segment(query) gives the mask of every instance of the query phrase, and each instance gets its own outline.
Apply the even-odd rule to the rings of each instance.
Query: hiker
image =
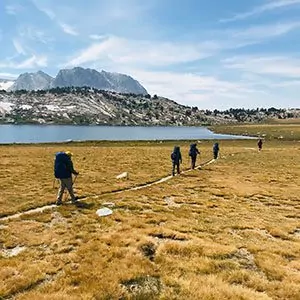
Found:
[[[217,159],[218,158],[219,148],[219,144],[216,142],[213,146],[213,155],[214,159]]]
[[[175,176],[175,166],[177,169],[177,174],[180,174],[180,163],[182,163],[182,158],[179,146],[175,146],[173,151],[171,155],[171,157],[173,165],[172,171],[172,175]]]
[[[196,164],[197,155],[200,154],[199,150],[197,148],[197,144],[195,143],[190,145],[189,155],[191,158],[191,169],[194,169]]]
[[[257,142],[258,147],[258,151],[261,151],[262,150],[262,146],[263,144],[262,139],[259,139],[258,144]]]
[[[72,203],[75,203],[77,199],[74,194],[73,190],[73,186],[72,175],[73,173],[76,177],[79,173],[78,172],[74,170],[73,165],[71,158],[73,154],[69,151],[65,151],[67,152],[60,152],[56,153],[55,157],[54,168],[54,172],[55,178],[59,179],[60,183],[60,187],[57,196],[57,200],[56,204],[61,206],[62,202],[62,198],[66,187],[70,195]]]

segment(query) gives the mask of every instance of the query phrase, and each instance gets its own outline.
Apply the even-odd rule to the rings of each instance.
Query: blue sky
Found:
[[[129,74],[142,83],[151,95],[155,93],[175,100],[181,103],[205,109],[226,109],[232,107],[254,108],[259,107],[300,107],[300,0],[253,0],[249,1],[231,0],[85,0],[0,0],[0,78],[16,77],[21,73],[42,70],[53,76],[62,68],[69,68],[79,66]]]

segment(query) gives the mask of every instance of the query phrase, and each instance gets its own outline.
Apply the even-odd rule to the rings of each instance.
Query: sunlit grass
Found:
[[[214,132],[231,134],[235,134],[249,136],[254,136],[261,137],[268,140],[276,139],[279,140],[289,140],[293,141],[300,140],[300,119],[294,119],[290,120],[284,120],[275,122],[268,124],[259,124],[231,125],[223,126],[225,125],[215,126],[211,128]]]
[[[217,162],[174,178],[161,184],[134,191],[101,195],[101,193],[155,180],[171,173],[170,156],[174,143],[119,143],[107,144],[103,143],[68,145],[67,149],[74,153],[74,164],[81,174],[75,184],[78,195],[94,195],[85,199],[83,208],[68,204],[44,212],[28,215],[9,221],[0,221],[0,251],[22,245],[25,249],[15,257],[0,256],[0,297],[14,297],[18,299],[299,299],[300,289],[300,244],[298,232],[300,227],[299,198],[300,159],[298,142],[272,141],[266,143],[261,154],[256,149],[256,141],[220,141],[221,157]],[[0,146],[2,191],[0,206],[2,215],[12,214],[18,211],[55,202],[56,189],[52,189],[53,179],[53,154],[66,146],[49,145],[45,146]],[[212,142],[204,142],[198,145],[202,153],[200,161],[206,161],[212,157]],[[113,215],[103,218],[98,217],[95,212],[107,202],[114,203]],[[182,145],[184,168],[188,168],[188,143],[177,143]],[[118,181],[115,176],[125,171],[129,172],[129,179]]]

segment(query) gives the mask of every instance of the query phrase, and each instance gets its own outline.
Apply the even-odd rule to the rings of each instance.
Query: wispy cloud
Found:
[[[217,40],[207,40],[196,42],[167,42],[140,40],[132,40],[114,36],[108,36],[90,35],[89,37],[94,40],[98,40],[75,55],[65,64],[68,66],[74,66],[94,62],[99,60],[121,64],[145,66],[164,66],[195,61],[210,57],[218,54],[221,52],[245,47],[252,44],[258,44],[279,36],[284,35],[296,29],[300,28],[300,22],[287,22],[283,23],[268,24],[243,28],[236,30],[224,30],[212,33]]]
[[[226,108],[230,107],[230,105],[226,103],[225,99],[235,99],[238,103],[243,104],[243,101],[254,95],[260,96],[265,93],[257,89],[253,89],[242,83],[237,83],[219,79],[213,76],[205,76],[188,73],[164,72],[151,72],[136,70],[130,70],[129,74],[139,79],[139,81],[145,86],[151,94],[156,93],[160,94],[180,102],[183,102],[190,105],[197,105],[202,108],[206,105],[201,102],[207,103],[210,101],[214,100],[214,106]]]
[[[89,35],[89,38],[93,40],[102,40],[108,37],[107,35],[102,35],[93,34]]]
[[[15,79],[19,76],[18,74],[14,74],[5,72],[0,72],[0,78],[3,79]]]
[[[22,6],[18,4],[9,4],[11,5],[6,5],[5,8],[5,12],[9,15],[16,15],[22,11],[23,10],[23,6]]]
[[[21,26],[19,26],[17,32],[18,30],[19,37],[26,41],[30,40],[39,42],[45,44],[46,44],[54,40],[53,38],[49,36],[42,30],[31,25],[24,25],[24,24]]]
[[[26,55],[26,52],[22,45],[17,39],[13,39],[12,42],[18,54],[25,55]]]
[[[295,6],[300,4],[300,0],[274,0],[276,1],[271,1],[263,5],[259,6],[258,6],[247,12],[237,14],[230,18],[222,19],[221,18],[220,22],[231,22],[246,19],[253,16],[261,14],[267,12],[287,7]]]
[[[39,0],[31,0],[32,3],[36,8],[37,9],[41,12],[43,13],[52,20],[54,20],[56,17],[55,13],[50,9],[45,7],[44,5],[41,5],[41,1]]]
[[[73,36],[77,36],[78,34],[78,33],[75,29],[75,28],[65,23],[59,22],[59,25],[65,33]]]
[[[31,56],[22,61],[17,61],[19,62],[14,61],[10,61],[0,62],[0,68],[19,69],[32,69],[42,67],[46,67],[47,65],[47,57],[43,55],[38,55],[40,56],[34,55]]]
[[[95,43],[83,50],[65,64],[68,66],[74,66],[97,61],[104,60],[119,64],[134,65],[138,65],[142,64],[145,66],[160,66],[172,64],[181,63],[197,60],[206,57],[210,56],[209,49],[204,50],[201,46],[177,43],[157,42],[130,40],[112,36],[100,42]]]
[[[234,31],[232,31],[232,35],[231,33],[232,38],[240,39],[240,40],[244,39],[260,41],[262,39],[270,39],[270,38],[286,34],[296,29],[300,28],[300,21],[296,21],[298,22],[283,22],[277,23],[267,24],[245,28],[241,30],[241,29]]]
[[[78,34],[78,33],[74,27],[61,20],[60,16],[59,16],[52,10],[46,6],[40,3],[42,2],[35,0],[31,0],[32,2],[38,10],[44,14],[51,20],[59,26],[62,30],[64,32],[67,34],[74,36],[77,36]]]
[[[300,59],[281,56],[240,56],[222,60],[226,68],[244,70],[242,71],[258,74],[266,74],[275,76],[283,78],[283,77],[292,78],[300,78]]]

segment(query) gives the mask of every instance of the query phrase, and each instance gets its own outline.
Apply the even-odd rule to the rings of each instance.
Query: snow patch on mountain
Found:
[[[49,110],[54,111],[58,111],[61,109],[56,105],[45,105],[45,107]]]
[[[16,104],[9,102],[0,102],[0,112],[3,113],[7,113],[11,112],[13,107]]]
[[[32,109],[32,107],[33,106],[24,104],[20,106],[21,109],[26,110]]]
[[[0,90],[5,90],[7,91],[10,87],[11,89],[11,87],[14,83],[14,81],[8,80],[6,80],[0,79]]]

